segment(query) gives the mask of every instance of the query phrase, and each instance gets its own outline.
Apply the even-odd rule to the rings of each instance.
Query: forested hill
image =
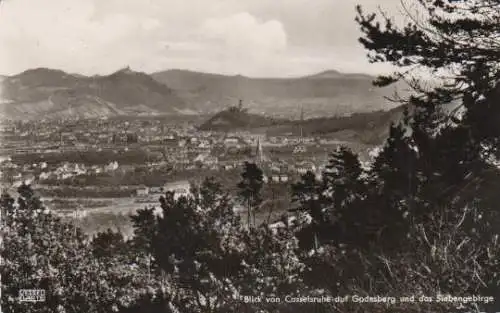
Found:
[[[199,129],[205,131],[230,131],[246,129],[251,129],[276,126],[285,124],[290,122],[289,120],[281,119],[275,119],[257,114],[249,113],[246,109],[242,109],[237,107],[231,107],[216,114],[199,126]]]
[[[175,90],[183,99],[189,107],[200,112],[214,114],[221,111],[243,98],[246,107],[252,112],[275,117],[283,117],[291,119],[299,118],[301,105],[307,109],[307,116],[312,117],[331,116],[385,110],[395,107],[394,103],[387,101],[385,97],[391,97],[396,89],[400,93],[404,93],[405,88],[401,85],[382,88],[374,87],[372,83],[376,77],[364,74],[345,73],[334,70],[329,70],[319,73],[300,77],[272,78],[260,78],[237,75],[224,75],[183,70],[168,70],[151,74],[153,78]]]
[[[227,132],[243,130],[252,131],[261,131],[273,135],[278,135],[291,134],[298,135],[301,133],[306,136],[331,134],[341,132],[358,140],[369,141],[378,144],[387,136],[389,125],[393,122],[399,120],[403,112],[403,107],[399,107],[386,111],[379,111],[367,113],[357,113],[347,116],[328,117],[299,120],[276,119],[257,114],[253,114],[243,109],[232,107],[218,113],[199,126],[199,130],[210,131],[223,131]]]

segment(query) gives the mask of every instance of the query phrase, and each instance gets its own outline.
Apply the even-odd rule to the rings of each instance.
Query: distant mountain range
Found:
[[[105,116],[132,115],[184,114],[190,112],[185,110],[186,106],[183,100],[170,88],[156,81],[146,74],[124,69],[107,76],[94,76],[90,77],[69,74],[62,71],[41,68],[26,71],[18,75],[5,78],[2,83],[2,100],[0,111],[4,117],[16,119],[57,118],[77,117],[86,118],[92,118]]]
[[[105,76],[87,76],[66,73],[59,70],[40,68],[26,71],[17,75],[0,78],[1,89],[0,114],[3,118],[20,119],[61,118],[73,117],[90,118],[112,116],[215,114],[243,100],[244,106],[252,112],[280,119],[297,119],[302,107],[308,118],[327,116],[337,116],[391,109],[393,105],[383,97],[392,95],[393,88],[382,89],[373,87],[371,83],[374,77],[362,74],[347,74],[334,71],[327,71],[314,75],[296,78],[254,78],[203,73],[180,70],[171,70],[149,74],[133,71],[127,68]]]
[[[371,85],[375,77],[363,74],[347,74],[332,70],[309,76],[294,78],[252,78],[241,76],[229,76],[194,72],[182,70],[169,70],[152,74],[155,79],[175,90],[190,108],[207,113],[215,113],[236,104],[242,99],[245,107],[254,113],[269,115],[280,118],[286,118],[299,119],[302,107],[307,117],[337,116],[348,115],[354,113],[367,112],[392,109],[395,105],[383,98],[394,95],[394,87],[378,88]],[[405,91],[398,86],[399,91]]]

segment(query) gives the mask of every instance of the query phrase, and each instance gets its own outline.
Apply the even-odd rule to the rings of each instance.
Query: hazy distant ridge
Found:
[[[93,76],[73,75],[57,70],[38,68],[40,69],[29,70],[17,75],[6,78],[3,82],[3,98],[12,103],[2,105],[2,110],[9,118],[30,118],[51,117],[55,118],[70,117],[97,117],[104,116],[178,113],[185,109],[185,105],[182,99],[170,88],[157,82],[145,73],[135,72],[127,68],[106,76]]]
[[[376,88],[372,86],[373,76],[362,74],[347,74],[331,70],[308,76],[292,78],[252,78],[238,75],[232,76],[204,73],[181,70],[170,70],[151,74],[156,80],[173,88],[186,102],[188,106],[206,112],[215,113],[237,103],[242,98],[245,106],[252,112],[269,114],[276,117],[299,118],[301,107],[305,108],[306,114],[310,117],[331,116],[390,109],[395,105],[388,102],[383,96],[391,96],[395,88]]]
[[[241,99],[250,112],[277,118],[297,119],[302,107],[307,118],[327,116],[338,116],[389,109],[394,106],[383,97],[392,94],[392,89],[380,89],[372,86],[373,77],[365,74],[347,74],[331,70],[308,76],[293,78],[251,78],[238,75],[234,76],[195,72],[183,70],[171,70],[150,74],[133,71],[127,68],[105,76],[87,76],[75,74],[69,74],[59,70],[40,68],[28,70],[15,76],[5,77],[0,81],[2,85],[2,100],[0,104],[1,115],[12,119],[27,119],[77,117],[90,118],[105,116],[133,115],[192,114],[215,113],[234,105]]]

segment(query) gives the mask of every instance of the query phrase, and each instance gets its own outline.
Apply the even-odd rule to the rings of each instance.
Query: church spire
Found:
[[[304,114],[304,110],[302,105],[301,107],[300,124],[300,140],[303,141],[303,130]]]
[[[262,163],[263,159],[264,161],[264,156],[261,142],[260,138],[261,137],[257,138],[257,145],[256,152],[255,154],[257,163]]]

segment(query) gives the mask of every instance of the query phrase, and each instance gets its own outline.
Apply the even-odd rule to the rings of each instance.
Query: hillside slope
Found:
[[[234,132],[239,131],[247,131],[264,133],[275,136],[289,135],[320,136],[329,136],[344,141],[349,141],[362,142],[368,144],[379,144],[388,136],[389,125],[393,122],[397,122],[402,116],[404,110],[403,107],[397,107],[387,111],[379,111],[364,113],[356,113],[349,116],[337,117],[329,117],[313,118],[300,121],[301,120],[274,119],[256,114],[248,113],[246,110],[235,107],[231,107],[216,114],[200,125],[198,129],[206,131]]]
[[[363,74],[347,74],[332,70],[308,76],[295,78],[254,78],[203,73],[180,70],[170,70],[149,75],[126,68],[110,75],[88,77],[45,68],[39,68],[26,71],[14,76],[0,78],[1,89],[0,115],[5,118],[19,119],[62,118],[75,117],[88,118],[120,116],[132,116],[204,114],[214,114],[224,110],[241,100],[251,114],[265,115],[277,119],[299,119],[303,109],[306,119],[323,117],[342,116],[392,109],[395,105],[384,98],[393,94],[394,88],[376,88],[371,85],[374,77]]]
[[[374,77],[362,74],[348,74],[335,71],[327,71],[314,75],[295,78],[252,78],[241,76],[229,76],[180,70],[170,70],[151,74],[156,80],[173,88],[186,102],[189,107],[208,113],[215,113],[225,109],[242,99],[245,105],[251,112],[285,118],[299,118],[302,106],[308,118],[326,116],[339,116],[357,113],[391,109],[396,106],[383,98],[394,94],[394,87],[386,88],[376,88],[371,85]]]
[[[199,126],[199,129],[203,131],[224,131],[245,130],[249,130],[264,127],[268,127],[280,125],[290,121],[275,119],[257,114],[250,113],[246,110],[235,107],[230,107],[230,108],[222,111],[216,114]]]
[[[2,85],[2,103],[0,103],[0,110],[4,116],[15,119],[30,119],[43,117],[50,118],[79,117],[88,118],[101,116],[167,114],[182,113],[185,109],[185,105],[182,99],[178,97],[174,91],[165,85],[159,83],[146,74],[132,71],[127,68],[106,76],[96,76],[90,77],[69,74],[58,70],[39,68],[40,69],[29,70],[17,75],[4,78]]]

